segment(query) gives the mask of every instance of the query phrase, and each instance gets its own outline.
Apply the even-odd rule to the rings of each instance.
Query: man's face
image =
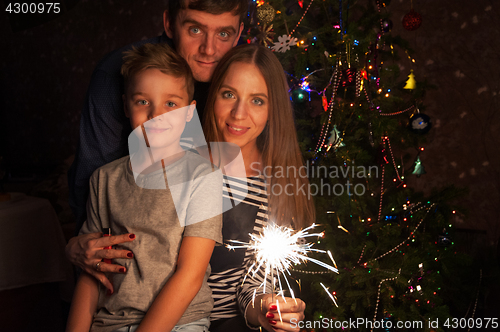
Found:
[[[236,46],[244,24],[239,22],[239,16],[235,16],[230,11],[219,15],[215,15],[200,11],[189,9],[179,10],[174,26],[169,23],[167,10],[164,13],[164,26],[167,36],[173,39],[177,51],[188,63],[193,73],[195,80],[202,82],[209,82],[212,76],[216,66],[219,61],[232,47]]]

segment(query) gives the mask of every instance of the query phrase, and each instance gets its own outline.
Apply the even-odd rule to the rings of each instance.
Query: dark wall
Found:
[[[80,113],[87,88],[93,69],[101,58],[107,53],[131,42],[159,35],[163,29],[162,14],[164,7],[164,1],[95,1],[80,1],[62,14],[43,24],[29,28],[30,24],[29,14],[18,14],[8,18],[3,10],[0,13],[0,28],[2,32],[2,52],[0,64],[0,106],[1,110],[0,121],[0,155],[4,155],[10,169],[14,172],[44,172],[74,154],[77,144]],[[31,15],[34,19],[39,20],[39,16]]]
[[[392,0],[394,31],[410,42],[415,52],[416,62],[414,66],[417,81],[426,79],[437,87],[433,90],[429,90],[425,98],[426,113],[431,117],[434,127],[428,134],[425,150],[420,156],[427,174],[410,182],[417,189],[430,192],[432,188],[453,184],[459,187],[467,187],[469,191],[465,198],[459,201],[460,210],[469,212],[465,217],[459,214],[454,218],[454,226],[487,231],[485,238],[491,244],[500,237],[500,95],[500,45],[500,2],[493,0],[466,1],[462,0],[425,0],[413,1],[413,8],[423,16],[422,26],[416,31],[410,32],[403,29],[400,23],[404,14],[409,12],[410,1]]]
[[[471,192],[459,203],[470,212],[465,216],[458,214],[454,221],[458,227],[486,230],[490,241],[497,239],[500,234],[500,152],[500,109],[499,105],[500,83],[500,2],[492,0],[413,0],[413,8],[423,16],[423,25],[412,33],[401,28],[401,18],[410,10],[410,0],[392,0],[388,9],[392,12],[393,34],[399,34],[410,42],[414,50],[416,62],[413,66],[417,80],[428,79],[438,89],[429,91],[425,99],[426,113],[431,117],[434,127],[427,135],[428,140],[421,158],[428,174],[408,180],[417,190],[430,191],[433,187],[451,184],[468,187]],[[106,0],[81,1],[68,7],[64,14],[38,26],[27,28],[11,23],[2,9],[0,16],[2,50],[0,59],[0,155],[4,155],[12,171],[45,172],[73,155],[76,149],[79,118],[81,107],[93,68],[102,56],[114,49],[134,41],[158,35],[162,30],[162,13],[165,1],[131,0],[116,1]],[[409,73],[410,65],[408,61],[405,68]]]

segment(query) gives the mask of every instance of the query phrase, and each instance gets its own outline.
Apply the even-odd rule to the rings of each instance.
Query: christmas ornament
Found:
[[[405,84],[404,89],[415,89],[416,87],[416,83],[415,76],[413,72],[413,70],[411,70],[410,75],[409,73],[408,80],[406,82],[406,86]]]
[[[391,31],[393,26],[393,22],[389,19],[385,19],[381,21],[382,32],[387,33]]]
[[[268,44],[273,44],[273,38],[275,33],[271,31],[273,28],[273,24],[272,24],[268,26],[265,24],[261,25],[263,26],[259,26],[259,32],[257,36],[257,40],[263,45],[267,48]]]
[[[339,87],[343,89],[344,91],[340,93],[340,97],[342,97],[345,101],[349,102],[353,102],[359,95],[358,90],[359,92],[359,86],[357,83],[361,82],[357,69],[353,68],[343,69],[341,75]]]
[[[289,50],[290,50],[290,46],[295,46],[297,42],[297,38],[293,37],[291,37],[285,34],[286,35],[279,36],[278,38],[278,42],[275,42],[273,47],[272,45],[271,49],[274,51],[284,53]]]
[[[256,8],[257,14],[257,18],[260,23],[264,24],[268,24],[272,22],[275,16],[275,9],[269,4],[264,4]]]
[[[452,244],[452,241],[446,228],[443,228],[443,229],[439,236],[437,241],[438,245],[446,247]]]
[[[366,80],[368,79],[368,75],[366,70],[364,69],[363,68],[360,72],[361,77]]]
[[[419,28],[422,22],[422,18],[421,15],[416,12],[412,9],[411,9],[409,13],[406,14],[403,18],[402,23],[404,28],[409,31],[413,31]]]
[[[413,132],[417,134],[426,134],[431,128],[431,126],[430,117],[422,113],[415,113],[410,117],[409,122],[409,129]]]
[[[347,68],[349,69],[342,70],[342,74],[340,84],[341,87],[348,87],[355,86],[356,84],[356,78],[357,70],[353,68]]]
[[[328,110],[328,101],[326,97],[325,93],[323,90],[322,99],[322,106],[325,112]]]
[[[426,172],[423,165],[422,164],[420,159],[418,155],[415,161],[414,169],[412,172],[412,174],[417,175],[415,176],[420,177],[420,175],[426,174]]]
[[[344,142],[343,144],[343,139],[340,134],[340,131],[338,130],[336,125],[334,125],[333,129],[330,133],[331,135],[329,139],[327,151],[329,151],[332,146],[335,151],[337,148],[345,146]]]
[[[305,90],[298,88],[292,91],[292,101],[299,104],[305,102],[307,98],[308,93]]]

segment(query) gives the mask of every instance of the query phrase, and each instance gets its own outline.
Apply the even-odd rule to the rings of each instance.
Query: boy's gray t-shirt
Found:
[[[90,193],[87,208],[87,219],[79,234],[101,232],[103,227],[110,227],[113,235],[132,233],[136,234],[135,240],[115,247],[119,249],[128,249],[134,253],[134,259],[117,259],[113,261],[127,268],[127,273],[108,275],[115,288],[114,295],[107,296],[104,287],[100,286],[98,310],[95,314],[91,331],[107,332],[131,324],[139,324],[154,300],[166,282],[174,272],[181,243],[183,236],[191,236],[207,238],[222,244],[222,215],[220,214],[200,222],[191,223],[187,219],[185,228],[181,226],[169,189],[145,189],[136,184],[130,166],[129,157],[127,156],[106,165],[95,171],[90,180]],[[212,209],[222,205],[222,176],[220,172],[213,172],[210,164],[205,159],[194,153],[187,151],[184,156],[165,168],[168,173],[168,179],[172,177],[186,182],[189,198],[177,204],[180,214],[194,220],[203,214],[203,209]],[[209,265],[201,288],[177,324],[185,324],[209,316],[213,306],[212,294],[207,282],[210,271]],[[159,181],[164,181],[163,168],[137,181],[149,181],[156,176]]]

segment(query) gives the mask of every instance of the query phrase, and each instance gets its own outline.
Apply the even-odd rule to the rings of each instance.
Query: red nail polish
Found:
[[[102,228],[103,233],[103,237],[107,237],[111,236],[111,228]],[[111,264],[111,259],[104,258],[103,261],[104,263]],[[107,246],[103,248],[106,249],[112,249],[112,246]]]
[[[266,318],[274,318],[274,314],[273,314],[269,312],[266,314]]]
[[[135,239],[135,234],[130,234],[129,237],[131,239]]]
[[[272,310],[277,310],[277,306],[273,304],[271,305],[270,305],[269,309]]]
[[[127,255],[128,258],[133,258],[133,256],[134,256],[132,252],[128,252]]]
[[[113,292],[112,291],[108,289],[107,291],[107,295],[109,296],[113,294]]]
[[[277,322],[273,320],[269,320],[269,322],[271,325],[275,325]]]
[[[120,268],[119,271],[121,273],[125,273],[125,268]]]

